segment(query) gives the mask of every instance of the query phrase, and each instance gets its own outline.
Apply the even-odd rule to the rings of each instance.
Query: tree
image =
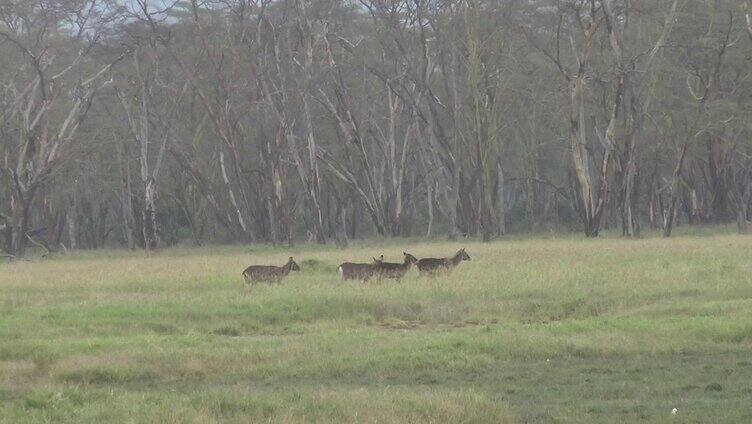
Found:
[[[94,94],[108,84],[103,78],[128,52],[121,52],[105,64],[91,70],[90,55],[98,47],[99,33],[109,17],[96,12],[87,0],[55,5],[44,2],[30,4],[22,3],[3,10],[0,20],[3,26],[0,30],[0,37],[12,46],[14,61],[22,65],[8,87],[12,95],[3,112],[0,122],[16,138],[16,143],[5,142],[3,177],[10,188],[9,212],[3,214],[7,225],[5,249],[13,255],[23,256],[28,242],[36,231],[30,227],[30,217],[37,195],[64,159],[66,151],[87,114]],[[60,26],[69,27],[76,33],[72,36],[57,31]]]

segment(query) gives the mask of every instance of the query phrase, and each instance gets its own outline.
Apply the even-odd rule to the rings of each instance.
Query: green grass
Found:
[[[142,252],[95,251],[0,265],[0,422],[487,422],[752,422],[752,241],[752,237],[703,231],[700,235],[683,234],[673,239],[624,240],[610,236],[594,241],[574,237],[506,240],[489,244],[463,243],[474,260],[462,264],[454,273],[430,279],[418,277],[413,270],[403,282],[339,282],[335,266],[345,260],[365,261],[383,252],[389,260],[399,260],[403,249],[419,257],[452,254],[461,244],[409,240],[365,243],[341,252],[332,247],[297,246],[293,249],[236,246],[167,250],[148,255]],[[303,269],[278,285],[244,289],[240,272],[250,263],[283,264],[292,253]]]

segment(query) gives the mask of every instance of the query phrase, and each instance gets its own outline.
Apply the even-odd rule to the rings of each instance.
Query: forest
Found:
[[[735,222],[741,234],[747,230],[752,192],[752,104],[752,13],[746,0],[75,0],[0,0],[0,254],[13,258],[35,250],[47,252],[118,246],[149,250],[181,244],[260,243],[286,246],[307,242],[347,246],[348,240],[370,237],[476,237],[484,241],[515,233],[578,232],[591,238],[608,229],[632,238],[651,230],[669,237],[676,226]]]

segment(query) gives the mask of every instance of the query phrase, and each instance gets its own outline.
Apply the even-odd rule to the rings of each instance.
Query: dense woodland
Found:
[[[676,225],[733,222],[746,232],[751,197],[752,113],[752,11],[745,0],[194,0],[0,0],[0,248],[8,256],[21,256],[31,248],[52,251],[113,246],[150,249],[182,243],[335,243],[344,247],[349,239],[372,236],[471,236],[489,240],[508,233],[576,230],[592,238],[605,229],[615,229],[632,238],[648,227],[669,236]]]

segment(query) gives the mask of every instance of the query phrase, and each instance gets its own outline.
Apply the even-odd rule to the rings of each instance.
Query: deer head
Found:
[[[459,256],[461,260],[466,261],[470,261],[471,259],[471,258],[466,252],[464,248],[463,248],[458,252],[458,256]]]
[[[293,257],[289,257],[288,264],[287,262],[287,267],[292,271],[300,271],[300,267],[298,265],[293,259]]]
[[[403,253],[405,260],[406,265],[407,263],[414,264],[418,262],[418,259],[414,256],[406,252],[403,252]]]

